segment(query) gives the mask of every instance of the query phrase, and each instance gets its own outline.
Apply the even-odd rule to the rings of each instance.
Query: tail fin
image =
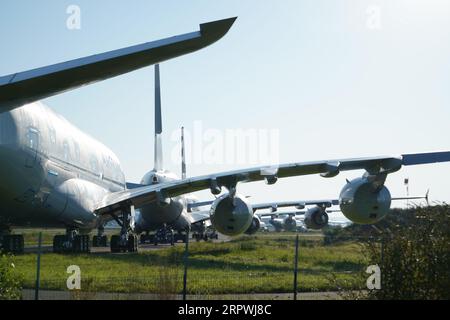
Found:
[[[186,166],[185,149],[184,131],[184,127],[182,127],[181,130],[181,159],[182,163],[181,167],[182,175],[182,179],[186,179]]]
[[[155,145],[154,152],[154,170],[159,171],[163,170],[163,166],[162,143],[162,124],[161,101],[160,76],[159,65],[160,64],[156,64],[155,67],[155,136],[154,147]]]

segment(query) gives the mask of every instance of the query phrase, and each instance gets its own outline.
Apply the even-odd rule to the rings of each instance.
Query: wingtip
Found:
[[[231,17],[233,18],[229,18],[210,22],[201,24],[200,26],[200,30],[203,35],[213,35],[217,36],[218,39],[225,35],[231,28],[236,20],[238,18],[236,17]]]

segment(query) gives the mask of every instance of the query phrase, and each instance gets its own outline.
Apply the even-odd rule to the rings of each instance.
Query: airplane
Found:
[[[89,252],[89,239],[86,234],[93,229],[99,228],[98,241],[104,243],[103,226],[111,217],[98,215],[95,211],[97,204],[108,194],[126,190],[126,180],[118,158],[110,149],[81,131],[42,103],[39,100],[73,89],[110,78],[202,49],[221,39],[230,29],[236,18],[232,18],[199,25],[201,30],[168,38],[36,69],[0,77],[0,177],[0,245],[5,250],[13,252],[22,252],[24,244],[23,235],[11,235],[11,229],[18,226],[56,228],[66,228],[66,234],[54,238],[53,246],[56,252],[68,251],[79,252]],[[130,247],[134,246],[132,242],[134,238],[130,236]]]
[[[218,232],[228,236],[235,236],[246,232],[253,222],[254,212],[250,203],[237,192],[238,184],[261,181],[273,186],[279,179],[296,176],[318,174],[325,178],[336,177],[339,173],[352,170],[366,170],[362,177],[347,182],[339,196],[340,209],[346,217],[355,223],[370,224],[378,222],[386,216],[391,205],[391,195],[385,184],[388,175],[397,172],[404,166],[450,162],[450,151],[383,156],[351,159],[325,160],[309,162],[263,166],[177,180],[174,175],[163,170],[159,162],[162,158],[156,157],[155,170],[148,173],[143,180],[147,185],[129,189],[118,159],[110,149],[81,131],[59,115],[38,101],[54,95],[202,49],[220,39],[229,31],[236,18],[230,18],[200,25],[199,31],[33,70],[0,77],[0,209],[0,226],[3,249],[19,252],[23,250],[23,235],[10,235],[10,229],[18,226],[66,228],[66,235],[55,236],[53,244],[55,252],[88,252],[90,244],[87,232],[97,228],[101,237],[102,225],[113,218],[121,227],[120,234],[111,238],[111,252],[137,252],[136,230],[144,223],[149,225],[159,217],[161,222],[174,223],[187,209],[187,202],[183,196],[202,190],[210,190],[217,198],[210,207],[210,222]],[[135,208],[154,208],[150,222],[143,209],[137,217]],[[157,117],[155,139],[160,139],[159,132],[161,127]],[[160,148],[161,144],[157,143],[154,148]]]
[[[186,242],[186,233],[192,230],[194,239],[203,239],[210,238],[205,235],[210,217],[210,207],[215,201],[207,201],[199,202],[197,198],[189,194],[174,199],[175,203],[184,209],[176,209],[168,207],[165,211],[159,208],[155,203],[135,209],[135,215],[134,232],[140,235],[140,243],[152,243],[156,245],[159,243],[171,243],[172,245],[180,240]],[[162,112],[160,74],[160,64],[155,64],[155,120],[154,161],[155,165],[154,169],[146,173],[139,184],[135,183],[127,183],[128,189],[135,189],[143,186],[173,181],[177,181],[178,178],[176,174],[163,169],[162,139]],[[272,208],[272,212],[276,211],[276,208],[294,206],[298,208],[304,208],[308,205],[316,205],[324,207],[328,207],[338,204],[338,200],[310,200],[312,201],[294,202],[287,202],[251,204],[254,211],[268,208]],[[184,126],[181,130],[181,178],[186,180],[187,176],[185,153]],[[245,233],[250,235],[256,233],[261,226],[261,221],[258,215],[254,215],[252,223]],[[209,206],[208,210],[199,210],[199,208]],[[173,218],[170,214],[176,214],[178,218]],[[155,234],[150,234],[150,232],[155,232]]]
[[[254,217],[253,228],[249,228],[246,233],[251,234],[258,232],[258,223],[261,225],[263,218],[270,217],[267,221],[274,226],[275,231],[295,231],[298,227],[299,217],[303,218],[300,220],[306,229],[319,230],[331,224],[329,218],[329,214],[339,212],[342,210],[328,209],[332,207],[340,204],[339,200],[319,200],[297,201],[275,202],[271,203],[252,205],[255,213]],[[426,200],[427,204],[429,201],[429,189],[424,196],[400,197],[393,197],[391,201],[414,200]],[[296,211],[278,212],[278,208],[294,207],[297,209],[304,209],[305,206],[315,205],[313,207],[302,211]],[[266,213],[256,213],[257,210],[261,210],[264,209],[270,209],[270,212]]]

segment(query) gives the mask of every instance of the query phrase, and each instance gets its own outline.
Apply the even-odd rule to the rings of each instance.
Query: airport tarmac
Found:
[[[169,244],[161,244],[157,245],[151,244],[140,244],[138,250],[141,252],[160,250],[169,248],[172,246]],[[111,253],[110,246],[106,247],[91,247],[91,254],[102,254]],[[27,253],[38,253],[38,246],[26,246],[24,250],[26,254]],[[42,253],[52,253],[53,249],[52,245],[44,245],[41,247]],[[209,240],[213,242],[226,242],[231,240],[228,236],[219,235],[219,240]],[[177,242],[174,246],[185,246],[185,243],[181,242]],[[196,240],[191,239],[190,242],[196,242]],[[128,254],[126,253],[115,253],[118,254]]]

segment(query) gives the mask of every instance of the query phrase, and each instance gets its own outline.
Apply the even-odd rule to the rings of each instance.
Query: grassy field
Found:
[[[188,278],[188,290],[190,294],[284,293],[292,291],[295,239],[292,234],[257,234],[259,235],[241,237],[230,242],[220,243],[190,243]],[[81,267],[82,291],[111,292],[166,293],[179,293],[182,287],[183,271],[183,245],[159,250],[146,251],[135,254],[97,254],[69,255],[43,254],[41,258],[41,289],[66,290],[67,266],[74,265]],[[300,270],[298,279],[299,291],[336,291],[336,284],[329,279],[333,276],[341,282],[359,279],[361,272],[365,267],[360,245],[356,243],[346,243],[337,245],[323,246],[320,237],[301,236],[299,266]],[[34,288],[36,273],[36,253],[14,257],[16,269],[22,276],[25,288]],[[365,281],[361,278],[359,282],[362,286]],[[348,284],[349,289],[354,289],[353,285]]]

